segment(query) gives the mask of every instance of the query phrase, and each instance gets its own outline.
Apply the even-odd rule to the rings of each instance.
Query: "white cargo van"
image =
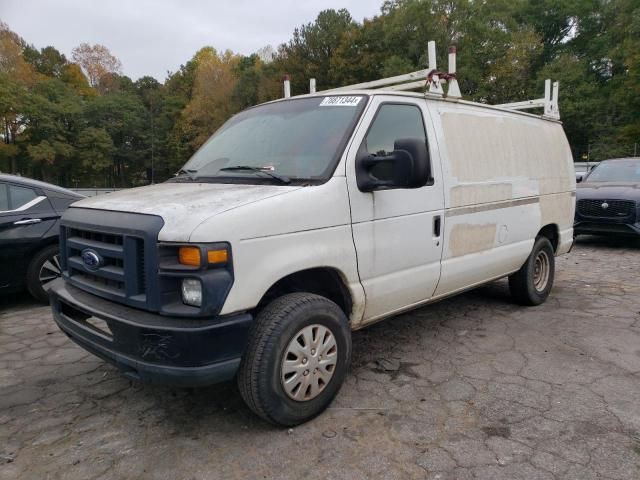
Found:
[[[402,91],[397,80],[414,80],[417,73],[373,83],[386,89],[346,89],[292,97],[254,107],[235,115],[206,142],[174,179],[166,183],[85,199],[73,205],[63,217],[60,237],[63,276],[50,291],[56,324],[76,343],[117,366],[130,378],[185,386],[204,385],[235,378],[248,407],[267,420],[281,425],[295,425],[320,413],[338,392],[351,360],[351,330],[506,276],[515,300],[524,305],[540,305],[550,293],[554,277],[554,256],[569,252],[573,239],[575,181],[571,153],[552,99],[494,107],[442,96],[440,83],[430,71],[427,94]],[[527,106],[545,106],[545,115],[526,114],[515,110]]]

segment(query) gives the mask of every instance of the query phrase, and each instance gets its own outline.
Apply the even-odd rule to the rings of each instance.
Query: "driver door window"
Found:
[[[402,104],[382,104],[363,142],[362,148],[371,155],[384,155],[393,152],[395,140],[405,138],[418,138],[427,142],[421,109],[414,105]],[[380,180],[389,180],[392,175],[392,167],[388,164],[381,164],[375,166],[371,171],[372,175]]]

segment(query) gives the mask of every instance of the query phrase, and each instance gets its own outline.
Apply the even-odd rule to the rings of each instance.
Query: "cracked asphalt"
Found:
[[[315,420],[290,430],[273,427],[252,416],[231,383],[198,390],[179,390],[133,383],[119,375],[116,369],[76,346],[56,329],[49,311],[22,296],[0,297],[0,479],[228,479],[232,478],[381,479],[640,479],[640,242],[599,240],[588,236],[578,242],[572,253],[557,259],[556,283],[548,303],[528,309],[511,303],[506,280],[391,319],[354,334],[354,362],[344,386],[330,408]]]

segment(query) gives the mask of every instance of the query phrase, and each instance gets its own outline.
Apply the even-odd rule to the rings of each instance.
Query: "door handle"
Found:
[[[441,234],[441,217],[440,215],[436,215],[433,219],[433,234],[435,238],[439,238]]]
[[[34,218],[32,219],[26,219],[17,221],[12,224],[16,225],[27,225],[40,223],[43,220],[39,218]]]

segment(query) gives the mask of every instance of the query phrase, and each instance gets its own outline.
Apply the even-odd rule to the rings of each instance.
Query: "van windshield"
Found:
[[[202,181],[218,181],[227,179],[289,183],[296,180],[317,181],[325,180],[332,173],[366,103],[365,96],[321,96],[275,102],[248,109],[232,117],[196,152],[180,171],[177,178]]]

